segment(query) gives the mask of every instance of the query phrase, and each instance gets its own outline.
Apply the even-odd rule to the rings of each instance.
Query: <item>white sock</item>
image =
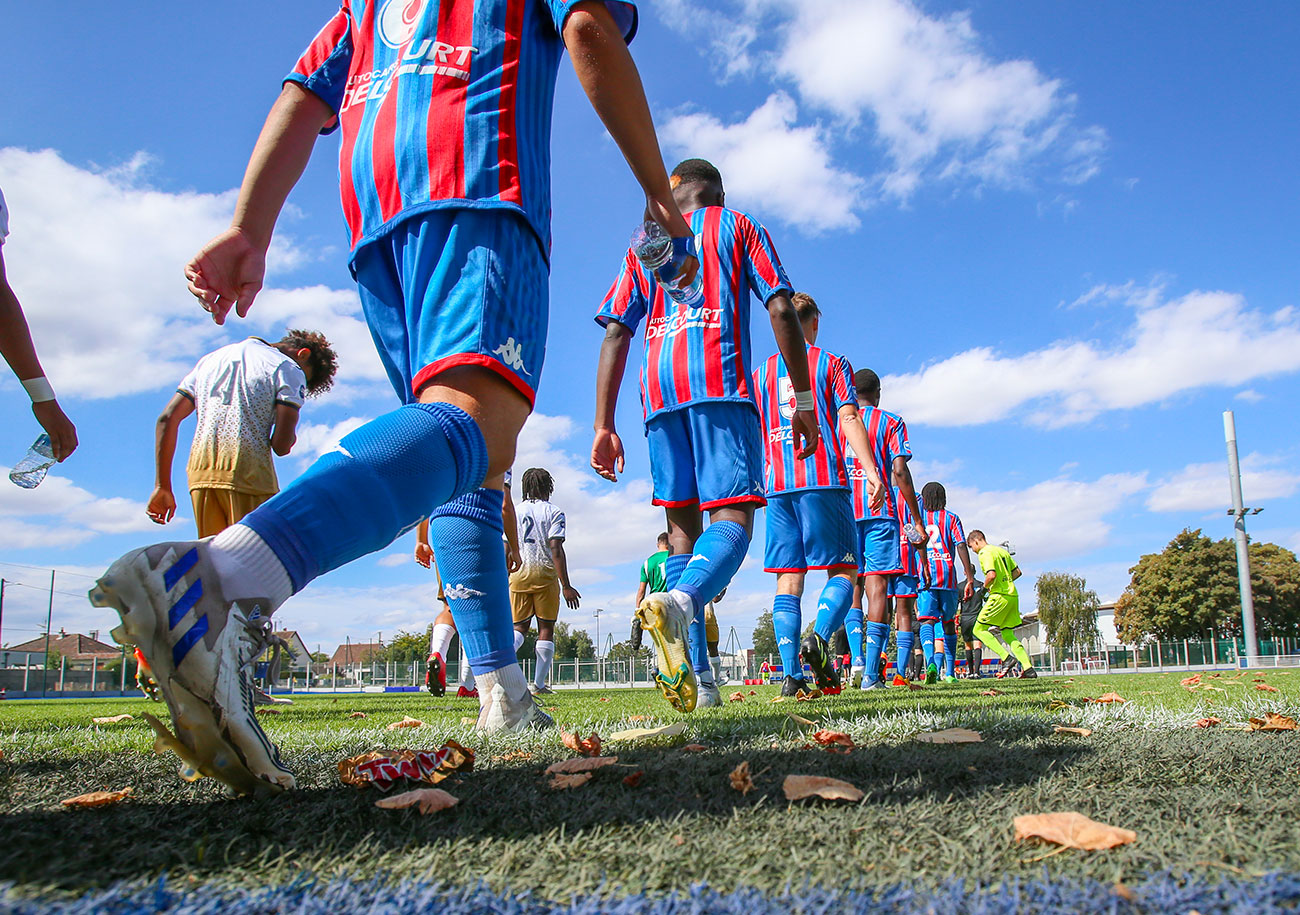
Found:
[[[460,683],[466,690],[472,690],[476,688],[476,677],[468,661],[467,655],[462,651],[461,656],[460,679]]]
[[[514,632],[514,649],[517,655],[519,650],[524,643],[526,638],[525,634],[516,629]]]
[[[552,662],[555,651],[555,642],[550,640],[539,640],[536,644],[536,660],[535,685],[539,688],[546,686],[550,675]]]
[[[235,524],[215,536],[209,543],[211,560],[221,579],[222,595],[226,600],[238,600],[248,598],[264,598],[270,601],[272,613],[292,596],[292,583],[285,568],[276,555],[261,537],[247,525]]]
[[[494,671],[478,675],[480,692],[484,699],[491,693],[495,686],[499,684],[503,687],[508,698],[513,701],[519,701],[529,694],[528,685],[520,665],[516,662]]]
[[[709,657],[709,664],[714,677],[715,683],[720,677],[721,671],[720,669],[721,665],[720,656],[714,655]]]
[[[456,631],[454,626],[444,623],[439,623],[434,626],[431,637],[431,645],[430,652],[439,654],[445,662],[451,641]]]

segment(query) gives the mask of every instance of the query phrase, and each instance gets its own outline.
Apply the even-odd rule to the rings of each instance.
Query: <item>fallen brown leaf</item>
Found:
[[[561,735],[564,746],[584,756],[599,757],[601,749],[601,740],[598,734],[593,731],[589,738],[584,739],[576,733],[567,733],[562,731]]]
[[[610,701],[609,697],[601,697],[600,696],[599,701],[605,702],[609,702]]]
[[[632,773],[622,779],[624,785],[630,788],[635,788],[639,785],[644,775],[643,770],[639,770]]]
[[[1112,888],[1113,893],[1128,902],[1136,904],[1139,898],[1136,892],[1122,882],[1116,882]]]
[[[1105,704],[1116,703],[1123,704],[1127,701],[1115,692],[1109,692],[1098,697],[1086,700],[1095,704]]]
[[[693,743],[691,744],[687,744],[681,747],[681,751],[694,753],[703,751],[707,748],[702,744]]]
[[[1257,690],[1269,692],[1279,692],[1279,689],[1266,683],[1261,682],[1256,684],[1254,688]]]
[[[578,787],[583,785],[590,781],[593,777],[591,772],[582,772],[570,774],[560,773],[553,774],[549,782],[549,787],[556,789],[566,789]]]
[[[685,844],[685,837],[681,834],[677,834],[673,836],[673,841],[676,846],[681,846]]]
[[[1003,694],[1003,691],[994,688],[979,691],[979,695],[984,696],[995,696]]]
[[[1018,816],[1014,818],[1015,838],[1018,842],[1033,836],[1069,848],[1092,850],[1107,849],[1134,842],[1138,835],[1133,831],[1096,822],[1077,812],[1069,811],[1043,814]]]
[[[1195,727],[1202,728],[1208,728],[1216,726],[1222,723],[1220,718],[1210,716],[1198,719]]]
[[[394,722],[387,725],[387,730],[395,730],[409,728],[418,728],[423,726],[424,722],[418,719],[412,718],[408,716],[404,716],[400,721]]]
[[[850,735],[846,733],[827,729],[822,729],[812,733],[812,739],[821,745],[829,747],[836,746],[852,750],[856,746]]]
[[[787,716],[789,720],[798,725],[805,726],[814,726],[816,722],[802,716],[792,713]]]
[[[788,800],[793,801],[814,797],[832,800],[860,801],[864,796],[863,792],[848,782],[828,777],[801,775],[788,775],[783,782],[783,792]]]
[[[368,717],[366,713],[357,711],[350,713],[347,717],[350,719],[363,719]]]
[[[917,734],[914,739],[923,742],[938,744],[949,744],[982,742],[982,736],[976,731],[964,728],[949,728],[938,731]]]
[[[442,789],[430,788],[414,790],[377,800],[375,806],[386,809],[403,809],[417,806],[421,814],[431,814],[455,806],[460,800]]]
[[[810,690],[805,690],[801,689],[797,691],[795,697],[796,701],[810,701],[821,697],[823,694],[820,689],[814,688]]]
[[[609,735],[607,739],[611,741],[628,740],[642,740],[659,737],[667,737],[676,736],[684,733],[686,727],[684,722],[679,721],[672,724],[656,728],[640,729],[631,729],[615,732]]]
[[[97,725],[114,724],[134,719],[133,715],[124,713],[115,716],[107,717],[100,717],[92,718],[92,723]]]
[[[742,761],[729,775],[729,779],[733,789],[745,795],[755,787],[748,761]]]
[[[283,713],[281,709],[263,706],[264,707],[259,707],[255,710],[256,714],[269,715],[279,715]]]
[[[551,775],[589,772],[616,763],[619,757],[613,756],[611,757],[578,757],[554,763],[545,770],[545,774]]]
[[[1057,733],[1069,734],[1084,737],[1090,736],[1093,733],[1091,729],[1079,727],[1063,726],[1054,726],[1054,732]]]
[[[729,698],[729,702],[743,702],[745,697],[742,691],[736,691],[731,694]]]
[[[637,716],[632,716],[627,720],[631,723],[636,723],[643,722],[651,720],[651,717],[646,715],[635,715]]]
[[[908,681],[907,685],[910,690],[914,691],[918,690],[922,690],[925,688],[924,684],[916,683]]]
[[[93,792],[62,800],[61,804],[66,807],[73,808],[94,808],[112,805],[119,803],[129,796],[133,794],[133,788],[129,786],[116,791],[103,791]]]
[[[1068,703],[1063,700],[1057,699],[1053,699],[1046,708],[1049,710],[1055,710],[1068,707]]]
[[[493,757],[492,762],[498,762],[523,761],[531,760],[534,756],[531,752],[521,749],[512,751],[500,756]]]
[[[752,696],[756,696],[756,691],[752,690],[750,691],[749,691],[748,695]]]
[[[1268,732],[1297,730],[1297,722],[1292,718],[1273,712],[1265,712],[1265,719],[1250,718],[1249,722],[1252,730]]]
[[[1180,686],[1187,687],[1197,685],[1201,683],[1201,676],[1198,672],[1197,674],[1180,680]]]

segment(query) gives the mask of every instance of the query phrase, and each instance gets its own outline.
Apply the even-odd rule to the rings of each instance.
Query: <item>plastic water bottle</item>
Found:
[[[909,521],[904,524],[903,531],[909,542],[913,544],[918,544],[925,538],[919,528],[914,522]]]
[[[630,246],[638,259],[649,270],[673,301],[692,308],[703,303],[701,270],[697,270],[694,281],[688,284],[676,277],[665,280],[658,275],[658,270],[671,262],[673,255],[673,238],[652,220],[647,220],[634,231],[631,239]]]
[[[46,476],[48,469],[56,463],[48,434],[42,433],[35,441],[26,454],[15,466],[9,474],[10,480],[19,487],[26,489],[36,488]]]

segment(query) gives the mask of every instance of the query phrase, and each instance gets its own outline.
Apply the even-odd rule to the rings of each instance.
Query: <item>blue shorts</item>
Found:
[[[918,576],[897,574],[890,577],[887,593],[888,598],[912,598],[918,595],[920,583]]]
[[[549,269],[533,231],[521,217],[498,210],[446,209],[426,212],[404,221],[356,251],[352,264],[366,320],[389,378],[405,404],[415,402],[420,388],[441,372],[457,366],[478,365],[502,376],[533,404],[544,360],[549,300]]]
[[[803,572],[813,569],[827,569],[840,566],[857,567],[851,495],[847,489],[804,489],[768,495],[765,521],[766,537],[764,560],[765,572]]]
[[[699,504],[701,511],[738,503],[765,504],[764,461],[759,416],[750,403],[715,401],[696,404],[658,413],[645,422],[653,490],[653,503],[667,508]]]
[[[864,575],[896,575],[902,571],[900,531],[898,522],[891,518],[871,518],[857,521],[858,552],[861,563],[860,568]]]
[[[958,606],[958,595],[955,589],[936,589],[932,588],[921,590],[918,595],[917,604],[917,615],[919,620],[934,620],[951,621],[956,618]]]

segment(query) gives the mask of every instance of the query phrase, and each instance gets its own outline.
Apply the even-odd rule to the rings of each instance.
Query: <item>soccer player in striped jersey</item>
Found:
[[[918,593],[917,610],[922,648],[925,654],[926,683],[934,683],[938,678],[941,664],[945,681],[955,681],[956,625],[959,587],[963,601],[970,598],[973,587],[974,573],[960,518],[946,509],[946,491],[940,483],[931,481],[922,488],[923,526],[929,538],[927,544],[931,575],[931,585]],[[954,557],[960,558],[965,574],[964,582],[959,585]],[[935,654],[943,656],[939,662],[935,660]]]
[[[321,132],[340,131],[340,193],[351,246],[349,261],[373,337],[403,407],[358,427],[282,492],[210,541],[155,545],[118,559],[93,592],[92,602],[120,610],[119,640],[140,646],[159,677],[180,739],[171,742],[192,766],[245,792],[292,787],[294,779],[246,703],[249,661],[261,653],[268,615],[317,576],[384,547],[426,515],[454,616],[479,680],[481,729],[508,730],[552,724],[533,699],[515,657],[502,537],[502,483],[540,378],[548,314],[551,113],[558,66],[567,47],[579,81],[646,193],[646,214],[681,243],[669,272],[692,281],[698,264],[689,251],[694,234],[675,204],[639,76],[626,46],[637,28],[637,7],[628,0],[344,0],[287,76],[250,159],[229,229],[204,246],[185,269],[191,291],[219,325],[232,309],[244,318],[262,286],[274,225]]]
[[[765,304],[779,349],[790,368],[796,408],[792,418],[793,446],[801,460],[814,452],[818,436],[802,329],[790,296],[793,291],[767,231],[749,215],[726,208],[721,174],[703,159],[687,159],[673,169],[674,196],[699,241],[704,303],[694,307],[678,306],[629,250],[595,318],[607,330],[599,359],[592,468],[612,482],[623,469],[623,447],[615,426],[615,406],[632,334],[643,319],[646,323],[641,388],[655,504],[665,507],[672,553],[666,564],[668,592],[648,595],[636,611],[659,651],[657,684],[672,706],[683,711],[722,702],[707,659],[704,605],[728,584],[743,559],[751,537],[755,508],[764,504],[763,451],[757,408],[750,388],[749,294]],[[710,527],[702,532],[702,512],[709,513]]]
[[[866,464],[850,446],[844,453],[852,484],[862,570],[847,621],[854,656],[851,667],[851,681],[861,676],[861,689],[884,688],[879,673],[881,656],[888,641],[890,626],[887,620],[890,579],[902,572],[900,498],[916,518],[921,515],[908,463],[912,456],[905,423],[900,416],[880,409],[880,379],[873,370],[862,369],[854,374],[855,389],[871,447],[870,454],[885,481],[886,497],[880,506],[872,507],[868,496]],[[913,637],[911,613],[896,612],[898,631],[909,644]],[[860,641],[851,637],[855,629],[865,629],[865,637]],[[867,615],[865,628],[862,608],[864,595],[867,603]]]
[[[926,541],[912,543],[905,532],[908,525],[915,523],[919,529],[920,513],[914,514],[906,499],[902,497],[899,487],[895,487],[895,502],[899,506],[900,538],[900,572],[890,577],[887,594],[894,604],[896,629],[895,638],[897,651],[895,663],[896,668],[893,684],[899,687],[909,682],[906,673],[911,659],[916,636],[915,629],[915,613],[918,593],[930,587],[931,575]]]
[[[851,366],[846,358],[816,346],[821,311],[812,296],[799,291],[792,298],[808,345],[807,356],[820,436],[815,452],[805,459],[796,459],[791,422],[794,411],[792,380],[780,353],[771,356],[754,371],[754,389],[758,399],[766,457],[766,521],[765,570],[778,576],[772,611],[774,630],[785,673],[781,695],[793,696],[808,686],[801,675],[800,654],[812,669],[818,689],[839,688],[840,682],[832,660],[829,641],[843,622],[852,599],[858,564],[852,503],[841,437],[869,459],[871,452],[854,393]],[[799,644],[802,627],[801,600],[809,570],[826,570],[829,579],[820,594],[814,630]],[[865,464],[870,503],[883,501],[883,487],[874,463]]]

